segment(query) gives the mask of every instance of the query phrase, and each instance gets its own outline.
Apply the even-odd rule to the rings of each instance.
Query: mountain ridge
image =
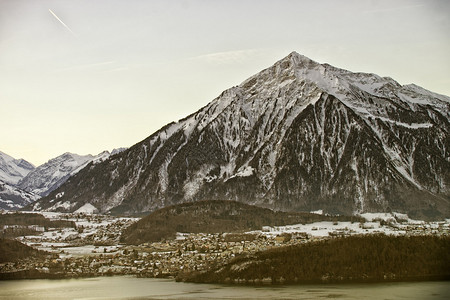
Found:
[[[16,159],[9,155],[1,151],[0,152],[0,180],[6,183],[14,185],[18,183],[19,180],[25,176],[35,168],[35,166],[27,161],[21,158],[20,159]]]
[[[0,167],[2,171],[10,171],[6,172],[0,173],[0,209],[14,210],[19,209],[25,206],[48,194],[52,191],[57,188],[72,176],[78,172],[90,162],[97,163],[106,159],[110,156],[124,151],[127,148],[118,148],[111,151],[104,151],[95,156],[91,155],[80,155],[68,152],[51,159],[47,162],[37,167],[35,167],[23,159],[16,159],[0,151]]]
[[[169,124],[127,150],[105,162],[88,168],[31,208],[48,210],[64,208],[70,212],[89,202],[102,212],[125,213],[140,213],[179,203],[207,199],[228,199],[279,210],[308,211],[320,209],[330,213],[349,214],[367,211],[386,211],[392,209],[421,217],[449,216],[450,180],[450,162],[448,158],[450,98],[443,96],[435,97],[433,93],[414,86],[402,86],[392,79],[368,73],[355,73],[316,62],[294,52],[270,67],[249,78],[239,85],[226,90],[203,108],[181,120]],[[64,196],[56,202],[55,195],[63,192]]]
[[[109,151],[105,151],[95,156],[89,154],[87,155],[80,155],[68,152],[51,159],[47,162],[37,167],[18,182],[18,187],[26,191],[35,193],[41,196],[45,196],[65,182],[68,178],[79,171],[87,165],[90,161],[107,158],[109,155]]]

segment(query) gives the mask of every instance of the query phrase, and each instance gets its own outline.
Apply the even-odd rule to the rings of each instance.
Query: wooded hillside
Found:
[[[175,237],[176,232],[200,233],[212,233],[233,232],[255,230],[261,229],[264,226],[278,226],[303,223],[310,223],[320,221],[363,221],[363,219],[358,217],[328,216],[309,213],[297,213],[277,212],[267,209],[249,205],[233,201],[199,201],[172,206],[156,211],[140,220],[123,231],[120,241],[129,244],[140,244],[146,242],[155,242],[164,239],[170,239]]]
[[[0,239],[0,263],[7,262],[15,262],[21,259],[30,258],[42,258],[49,254],[49,253],[43,251],[37,250],[31,247],[19,242],[14,240],[4,239]]]
[[[219,283],[242,282],[255,283],[268,281],[273,283],[282,282],[288,283],[307,282],[383,281],[387,280],[450,279],[450,237],[422,236],[403,236],[367,235],[327,240],[280,248],[258,253],[249,257],[238,257],[226,266],[203,273],[181,275],[179,280],[208,283]]]

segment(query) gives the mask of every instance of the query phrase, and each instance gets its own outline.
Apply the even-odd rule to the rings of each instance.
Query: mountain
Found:
[[[7,154],[0,151],[0,180],[6,183],[14,185],[16,184],[24,177],[35,168],[35,166],[23,159],[16,159],[12,157]]]
[[[39,196],[29,192],[23,191],[15,185],[23,178],[33,170],[35,169],[35,166],[23,159],[16,159],[3,152],[0,151],[0,209],[15,210],[23,207],[33,202],[39,198]]]
[[[71,176],[75,174],[91,162],[95,164],[107,159],[110,155],[117,154],[127,149],[125,148],[113,149],[112,154],[105,150],[96,156],[88,155],[83,156],[70,153],[66,153],[50,160],[46,163],[36,168],[33,165],[22,159],[15,159],[0,151],[0,209],[13,210],[20,209],[42,197],[47,195],[61,185]]]
[[[27,205],[36,201],[40,196],[34,193],[25,191],[9,183],[0,180],[0,209],[11,210],[17,210],[22,208]]]
[[[119,147],[121,148],[116,148],[112,150],[110,155],[114,155],[124,151],[128,149],[125,147]]]
[[[450,148],[449,131],[450,97],[436,94],[414,85],[401,85],[391,78],[365,73],[355,73],[317,62],[294,52],[240,84],[227,90],[203,108],[181,120],[167,125],[141,142],[101,163],[85,168],[52,193],[35,204],[31,209],[73,211],[89,202],[101,212],[133,214],[152,211],[172,204],[209,199],[235,200],[241,202],[284,211],[311,211],[321,209],[326,213],[341,214],[381,211],[397,211],[421,218],[450,217]]]
[[[78,172],[91,162],[97,163],[106,159],[111,155],[108,151],[104,151],[96,156],[90,155],[80,155],[67,152],[57,157],[52,159],[36,168],[18,182],[18,187],[24,191],[31,192],[40,196],[45,196],[57,188],[69,178]]]

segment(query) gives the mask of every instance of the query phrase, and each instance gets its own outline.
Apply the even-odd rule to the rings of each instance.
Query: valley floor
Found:
[[[193,272],[202,272],[217,268],[228,263],[237,257],[250,256],[260,252],[285,246],[309,243],[335,238],[371,234],[380,234],[400,236],[450,236],[450,220],[439,222],[428,222],[411,220],[404,216],[392,214],[367,214],[362,216],[368,220],[364,223],[356,222],[321,222],[274,227],[263,226],[262,230],[240,233],[195,234],[179,233],[176,239],[153,243],[147,243],[135,246],[119,244],[120,234],[124,228],[137,221],[137,218],[121,218],[100,215],[44,213],[45,217],[55,220],[75,221],[76,228],[38,228],[38,234],[16,237],[17,240],[34,248],[55,254],[39,260],[25,259],[14,262],[0,263],[0,279],[39,278],[71,278],[97,276],[126,275],[133,275],[141,277],[175,277]]]

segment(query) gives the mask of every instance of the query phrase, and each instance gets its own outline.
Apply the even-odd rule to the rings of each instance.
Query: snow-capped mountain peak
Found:
[[[12,185],[16,184],[24,177],[35,168],[32,164],[23,159],[16,159],[3,152],[0,151],[0,180],[7,183]]]
[[[80,155],[68,152],[50,160],[46,163],[36,168],[33,165],[22,159],[16,159],[0,151],[0,208],[7,209],[19,209],[26,205],[31,203],[43,196],[47,195],[85,167],[91,162],[94,164],[98,164],[108,159],[112,154],[108,151],[104,151],[95,156],[91,155]],[[127,149],[125,148],[113,149],[113,153],[117,154]]]
[[[23,159],[16,159],[5,153],[0,151],[0,209],[17,209],[35,201],[39,196],[22,190],[15,186],[17,183],[35,168],[32,164]]]
[[[80,155],[68,152],[50,160],[46,163],[36,168],[18,183],[18,186],[26,191],[35,193],[41,196],[45,196],[65,182],[70,177],[77,173],[91,162],[98,163],[107,159],[110,155],[109,151],[104,151],[95,156],[91,155]]]
[[[82,176],[78,176],[38,203],[34,208],[75,210],[89,202],[102,212],[139,213],[182,202],[206,199],[230,199],[280,210],[308,211],[321,210],[327,213],[345,214],[393,210],[420,217],[450,216],[450,161],[448,157],[450,124],[449,119],[450,104],[445,96],[438,95],[415,86],[402,86],[393,79],[368,73],[356,73],[319,63],[294,52],[286,57],[234,87],[225,91],[203,108],[183,119],[165,126],[141,142],[103,162],[82,170]],[[55,195],[63,192],[64,197],[56,199]]]

